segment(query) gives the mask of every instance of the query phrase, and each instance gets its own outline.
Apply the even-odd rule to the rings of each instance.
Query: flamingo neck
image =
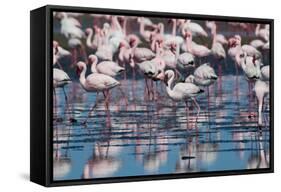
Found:
[[[258,110],[258,125],[262,125],[262,115],[263,101],[263,97],[258,97],[258,105],[259,103]]]
[[[120,25],[119,21],[118,21],[116,16],[112,16],[111,20],[112,24],[112,30],[115,31],[122,31],[122,27]]]
[[[217,32],[216,27],[215,25],[212,29],[213,40],[212,44],[214,45],[217,41],[216,37],[217,39]]]
[[[172,84],[174,80],[175,75],[173,72],[172,76],[168,81],[168,85],[166,87],[167,92],[169,96],[173,95],[173,90],[171,88],[171,84]]]
[[[255,31],[255,34],[258,35],[260,28],[260,24],[257,24]]]
[[[140,34],[144,34],[144,23],[143,18],[141,18],[140,25]]]
[[[160,23],[160,28],[159,32],[162,36],[164,33],[164,24],[162,23]]]
[[[176,21],[173,21],[172,35],[175,36],[176,36]]]
[[[127,35],[127,19],[125,17],[123,25],[123,31],[124,35]]]
[[[80,74],[79,80],[82,86],[85,87],[86,81],[86,76],[85,78],[86,72],[86,68],[87,70],[86,65],[83,65],[83,69],[81,73]]]
[[[92,47],[92,42],[91,41],[93,34],[93,30],[90,30],[90,31],[87,37],[86,42],[86,43],[88,47]]]
[[[186,38],[186,45],[188,52],[192,53],[192,49],[191,46],[192,48],[191,42],[192,44],[192,39],[190,38]]]
[[[93,73],[97,73],[97,58],[92,62],[91,67],[91,72]]]

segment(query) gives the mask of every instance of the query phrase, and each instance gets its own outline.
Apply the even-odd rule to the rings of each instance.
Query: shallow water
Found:
[[[54,180],[62,180],[144,175],[214,171],[269,168],[269,98],[266,98],[263,116],[264,125],[260,130],[257,125],[257,104],[254,93],[249,94],[248,84],[244,76],[224,76],[209,88],[209,97],[207,90],[197,98],[201,110],[196,123],[197,108],[190,100],[187,109],[184,102],[175,103],[167,97],[164,85],[159,82],[157,86],[157,93],[147,96],[143,80],[129,81],[120,80],[122,89],[127,98],[128,102],[117,88],[112,89],[108,111],[104,103],[103,93],[98,94],[98,105],[90,115],[87,126],[82,124],[88,115],[90,109],[94,104],[97,98],[95,93],[86,93],[76,81],[64,87],[69,100],[66,104],[62,89],[56,89],[56,99],[54,100],[53,141],[54,152],[53,161],[54,168],[53,173]],[[70,122],[73,118],[76,122]]]

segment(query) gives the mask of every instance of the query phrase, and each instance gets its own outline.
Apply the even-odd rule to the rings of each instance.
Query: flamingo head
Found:
[[[185,39],[190,39],[192,37],[192,33],[189,31],[185,31],[183,35]]]
[[[167,87],[168,85],[169,78],[170,80],[174,74],[174,71],[172,70],[167,70],[166,72],[165,70],[164,77],[163,83],[164,82]]]
[[[177,43],[176,42],[172,42],[170,46],[171,51],[174,53],[176,52],[177,48]]]
[[[91,63],[97,63],[98,61],[98,59],[96,55],[92,54],[88,56],[89,63],[93,64]]]
[[[130,47],[133,47],[138,45],[140,41],[137,36],[133,35],[132,35],[128,37],[128,40]]]
[[[90,28],[86,28],[85,32],[86,34],[90,34],[92,31],[92,29]]]
[[[95,31],[96,35],[98,33],[100,33],[101,29],[96,25],[93,26],[93,27]]]
[[[228,46],[231,47],[235,47],[237,44],[236,39],[233,37],[232,37],[228,39]]]
[[[77,63],[76,72],[76,73],[79,77],[81,73],[86,66],[86,64],[84,62],[80,61]]]
[[[236,43],[239,44],[241,44],[241,36],[236,34],[234,37],[236,39]]]
[[[120,42],[119,45],[119,49],[128,47],[128,43],[124,40]]]

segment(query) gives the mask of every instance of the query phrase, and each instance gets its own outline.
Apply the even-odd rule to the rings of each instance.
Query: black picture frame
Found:
[[[30,56],[31,63],[30,72],[30,83],[31,87],[30,94],[30,146],[30,180],[38,184],[49,187],[71,185],[92,184],[121,182],[144,181],[150,180],[173,179],[233,175],[239,175],[263,173],[274,173],[274,19],[268,19],[239,17],[204,15],[178,13],[156,12],[150,11],[124,10],[97,8],[48,5],[47,5],[46,6],[30,11],[30,43],[31,47]],[[270,167],[263,169],[255,169],[228,171],[222,171],[187,173],[156,175],[141,176],[119,177],[104,178],[96,179],[53,181],[52,176],[52,126],[52,115],[51,111],[52,101],[52,85],[51,81],[52,77],[51,63],[52,59],[52,11],[76,12],[119,15],[157,17],[189,18],[199,20],[234,21],[240,22],[270,24],[270,61],[271,65],[270,72],[270,146]]]

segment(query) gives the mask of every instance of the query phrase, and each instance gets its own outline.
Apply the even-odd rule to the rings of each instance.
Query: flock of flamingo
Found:
[[[200,102],[195,98],[206,90],[209,94],[209,86],[220,80],[222,75],[222,65],[228,57],[232,59],[236,72],[236,77],[242,70],[249,83],[249,92],[254,91],[257,99],[258,125],[263,125],[263,100],[269,94],[270,66],[264,64],[264,58],[270,48],[270,30],[268,24],[261,24],[230,22],[226,23],[236,31],[237,35],[225,36],[218,31],[219,26],[216,21],[197,22],[186,19],[162,19],[163,22],[156,23],[157,19],[142,17],[108,15],[88,14],[65,12],[55,12],[54,17],[60,22],[60,34],[65,37],[68,48],[63,47],[58,40],[53,39],[53,81],[54,95],[56,88],[62,88],[67,102],[67,95],[63,87],[73,81],[65,71],[60,63],[61,58],[71,57],[69,68],[75,68],[81,85],[86,92],[103,93],[107,109],[110,102],[110,90],[118,88],[127,103],[127,98],[117,77],[122,75],[125,80],[129,78],[136,79],[137,74],[141,74],[145,82],[144,84],[148,99],[154,99],[160,81],[165,85],[167,96],[175,102],[185,102],[188,109],[188,100],[192,101],[197,109],[197,118],[200,112]],[[246,44],[242,38],[245,31],[255,34],[255,39]],[[85,15],[92,20],[93,27],[84,27],[80,18]],[[133,29],[128,23],[139,26],[139,31],[132,33]],[[98,99],[92,107],[87,118],[84,122],[86,124],[91,112],[95,109]],[[205,39],[211,46],[197,42],[198,39]],[[209,62],[210,57],[217,62],[215,66]]]

